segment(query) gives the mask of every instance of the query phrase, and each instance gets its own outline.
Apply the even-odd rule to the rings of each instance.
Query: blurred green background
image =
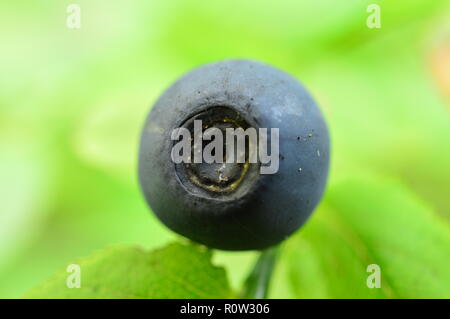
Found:
[[[386,268],[390,288],[370,293],[375,297],[441,297],[450,295],[443,269],[450,267],[450,226],[450,3],[444,0],[372,1],[361,0],[255,1],[131,1],[83,0],[75,1],[41,1],[0,2],[0,298],[17,297],[72,261],[113,244],[130,243],[150,248],[158,247],[177,238],[157,221],[145,204],[137,183],[137,150],[140,130],[151,105],[168,85],[185,72],[204,63],[230,58],[258,59],[287,71],[303,82],[316,98],[328,121],[332,138],[332,164],[327,196],[306,227],[286,243],[288,253],[283,256],[275,277],[271,297],[331,297],[366,296],[355,288],[345,290],[340,281],[365,289],[365,266],[374,260]],[[257,257],[255,252],[216,252],[214,262],[226,267],[233,287],[239,287]],[[396,281],[400,255],[386,250],[398,244],[409,252],[404,264],[418,271],[430,270],[429,276]],[[75,2],[81,6],[81,29],[66,28],[66,6]],[[381,8],[381,29],[368,29],[366,6],[377,2]],[[360,256],[360,245],[370,252],[367,264],[352,255]],[[343,223],[356,217],[364,221],[360,224]],[[376,237],[375,225],[386,242]],[[420,220],[411,226],[411,218]]]

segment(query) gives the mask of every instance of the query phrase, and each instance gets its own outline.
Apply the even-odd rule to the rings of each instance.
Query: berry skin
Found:
[[[183,76],[165,91],[153,107],[145,123],[141,138],[139,157],[139,179],[144,196],[155,214],[168,228],[192,240],[213,248],[228,250],[242,250],[263,249],[281,242],[304,224],[320,200],[326,184],[329,164],[329,137],[326,124],[318,107],[306,89],[293,77],[273,67],[255,61],[245,60],[228,60],[196,68]],[[279,170],[274,174],[260,174],[259,164],[230,164],[218,174],[219,164],[175,164],[170,157],[174,142],[171,138],[172,130],[178,127],[191,128],[193,119],[202,119],[207,125],[224,130],[229,127],[279,128]]]

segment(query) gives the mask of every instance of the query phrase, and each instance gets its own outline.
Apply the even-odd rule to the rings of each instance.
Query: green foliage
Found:
[[[290,291],[290,297],[303,298],[450,298],[450,230],[447,222],[435,214],[421,201],[401,184],[376,178],[360,178],[339,183],[332,186],[319,210],[303,229],[284,244],[280,258],[282,267],[286,268],[282,278],[275,276],[274,281],[280,280]],[[172,244],[164,248],[150,253],[137,248],[114,248],[96,254],[79,262],[82,273],[82,287],[78,289],[68,289],[65,284],[69,274],[63,270],[50,280],[30,291],[26,296],[33,298],[226,298],[232,296],[224,270],[210,265],[211,252],[195,245]],[[366,281],[369,275],[367,268],[369,264],[378,264],[381,270],[381,289],[368,288]],[[274,292],[270,297],[287,297]]]
[[[210,261],[212,252],[196,246],[181,244],[169,244],[162,249],[149,252],[135,247],[121,247],[111,248],[97,253],[76,263],[80,266],[81,288],[68,288],[66,284],[67,279],[70,274],[65,271],[59,272],[51,279],[28,292],[25,297],[30,298],[228,298],[232,296],[228,284],[224,269],[213,266]]]
[[[410,192],[398,183],[368,179],[345,181],[332,187],[322,207],[302,231],[287,243],[285,254],[289,262],[288,278],[295,296],[301,298],[381,298],[450,298],[450,230],[448,224],[436,215]],[[381,289],[369,289],[365,283],[369,274],[366,267],[371,264],[378,264],[381,269]]]
[[[449,297],[449,277],[450,164],[450,103],[439,89],[431,67],[433,49],[448,42],[450,7],[446,0],[351,1],[241,0],[219,1],[187,0],[161,1],[128,1],[78,0],[82,10],[82,29],[72,31],[65,26],[66,4],[40,0],[35,2],[0,2],[2,50],[0,56],[0,148],[0,189],[2,196],[0,219],[0,298],[16,297],[50,276],[57,268],[109,245],[121,243],[153,249],[172,241],[174,236],[151,215],[140,193],[136,179],[136,162],[139,133],[149,108],[165,87],[190,68],[219,59],[239,57],[259,59],[284,69],[302,81],[316,98],[327,119],[332,137],[332,163],[329,188],[325,200],[300,232],[286,242],[272,285],[271,297]],[[149,278],[159,285],[161,278],[152,277],[144,261],[172,265],[167,269],[176,269],[165,249],[150,254],[138,249],[115,248],[84,260],[87,269],[102,264],[100,257],[117,262],[118,270],[126,271],[130,259],[139,260],[130,275]],[[257,253],[216,252],[214,257],[226,266],[234,290],[239,291]],[[95,275],[95,285],[106,283],[128,293],[148,293],[139,285],[122,289],[128,282],[113,279],[118,273],[108,267],[100,273],[83,268],[84,276]],[[366,266],[371,263],[380,264],[382,272],[382,289],[368,289]],[[367,29],[366,23],[368,3],[380,3],[382,29]],[[208,253],[193,248],[170,246],[169,250],[190,258],[198,255],[206,263]],[[67,273],[62,271],[59,284],[53,280],[40,288],[54,288],[63,297]],[[209,296],[228,295],[228,289],[206,288]],[[175,295],[161,287],[161,296],[191,295],[181,290]],[[368,173],[376,179],[355,181],[355,176]],[[198,264],[183,261],[178,254],[177,262],[189,268]],[[182,277],[196,287],[196,278]],[[386,182],[385,178],[400,180],[402,184]],[[82,289],[69,292],[91,295]]]

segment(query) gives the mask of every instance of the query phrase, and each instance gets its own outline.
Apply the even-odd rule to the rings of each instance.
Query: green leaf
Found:
[[[450,298],[450,229],[446,221],[435,214],[406,188],[394,182],[365,179],[343,182],[331,188],[324,204],[306,227],[287,244],[285,253],[289,261],[288,272],[289,282],[296,297],[347,298]],[[368,288],[366,283],[368,275],[367,266],[371,264],[378,264],[381,269],[381,289]]]
[[[232,295],[229,287],[224,269],[213,266],[210,261],[212,252],[197,246],[175,243],[161,249],[149,252],[135,247],[116,247],[99,252],[76,263],[80,266],[80,288],[67,288],[67,278],[72,274],[64,270],[56,274],[53,278],[28,292],[24,297],[29,298],[228,298]]]

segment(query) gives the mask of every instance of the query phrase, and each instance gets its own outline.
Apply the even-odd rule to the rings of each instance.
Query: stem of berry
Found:
[[[252,271],[245,282],[243,290],[241,294],[241,298],[254,299],[262,299],[267,298],[270,281],[276,262],[279,252],[279,246],[275,246],[262,251]]]

